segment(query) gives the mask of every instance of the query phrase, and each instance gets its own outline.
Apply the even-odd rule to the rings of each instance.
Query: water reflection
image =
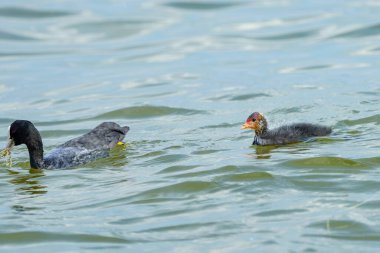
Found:
[[[278,148],[278,146],[254,146],[256,155],[256,159],[267,159],[271,158],[271,151]]]
[[[117,146],[111,150],[108,157],[101,159],[96,160],[90,163],[83,165],[83,167],[87,167],[94,168],[94,167],[98,168],[110,166],[114,167],[118,167],[118,168],[127,166],[128,162],[128,152],[129,150],[134,148],[129,144],[125,144]]]
[[[23,195],[28,195],[32,196],[39,195],[47,193],[47,186],[41,184],[39,180],[37,179],[45,175],[42,170],[32,169],[30,169],[28,174],[22,174],[19,172],[11,169],[7,169],[7,171],[12,177],[13,178],[8,181],[13,184],[18,188],[16,188],[16,192]]]

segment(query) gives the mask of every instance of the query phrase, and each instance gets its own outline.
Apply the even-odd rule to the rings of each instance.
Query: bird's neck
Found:
[[[255,130],[255,134],[256,136],[260,136],[266,134],[268,131],[267,127],[265,126],[267,125],[263,126],[262,128]]]
[[[267,129],[262,129],[258,130],[255,130],[255,134],[256,136],[260,136],[266,133],[267,131]]]
[[[43,167],[43,146],[42,141],[39,137],[39,140],[35,140],[26,144],[29,152],[30,162],[31,169],[32,168],[39,169]]]
[[[259,128],[254,130],[256,131],[255,132],[256,136],[260,136],[266,133],[267,133],[268,129],[268,125],[266,119],[263,117],[259,123]]]

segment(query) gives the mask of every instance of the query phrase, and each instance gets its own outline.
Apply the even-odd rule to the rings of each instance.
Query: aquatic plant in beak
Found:
[[[14,142],[13,139],[10,138],[10,125],[8,128],[8,138],[6,147],[0,152],[0,157],[7,157],[7,161],[6,163],[7,167],[11,167],[12,165],[11,151],[14,146]]]

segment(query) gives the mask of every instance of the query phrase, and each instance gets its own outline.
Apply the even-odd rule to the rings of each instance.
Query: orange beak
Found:
[[[255,126],[253,122],[246,122],[242,125],[241,129],[255,129]]]

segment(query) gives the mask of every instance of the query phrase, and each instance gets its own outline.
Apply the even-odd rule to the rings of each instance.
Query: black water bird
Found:
[[[129,130],[128,126],[121,127],[121,126],[113,122],[104,122],[99,125],[89,132],[81,136],[68,141],[52,150],[49,154],[44,157],[44,152],[42,140],[40,133],[30,121],[24,120],[16,120],[9,126],[8,143],[5,149],[9,154],[13,146],[24,144],[27,146],[29,154],[31,168],[42,169],[49,169],[66,168],[81,165],[99,158],[103,158],[109,156],[110,149],[114,147],[123,140]]]
[[[255,135],[254,140],[252,145],[279,145],[299,142],[307,140],[309,138],[313,137],[329,135],[333,130],[329,127],[315,124],[303,123],[298,123],[294,124],[286,125],[273,129],[268,129],[268,124],[263,114],[258,112],[254,112],[249,116],[244,124],[243,123],[242,129],[251,129],[255,131]]]

